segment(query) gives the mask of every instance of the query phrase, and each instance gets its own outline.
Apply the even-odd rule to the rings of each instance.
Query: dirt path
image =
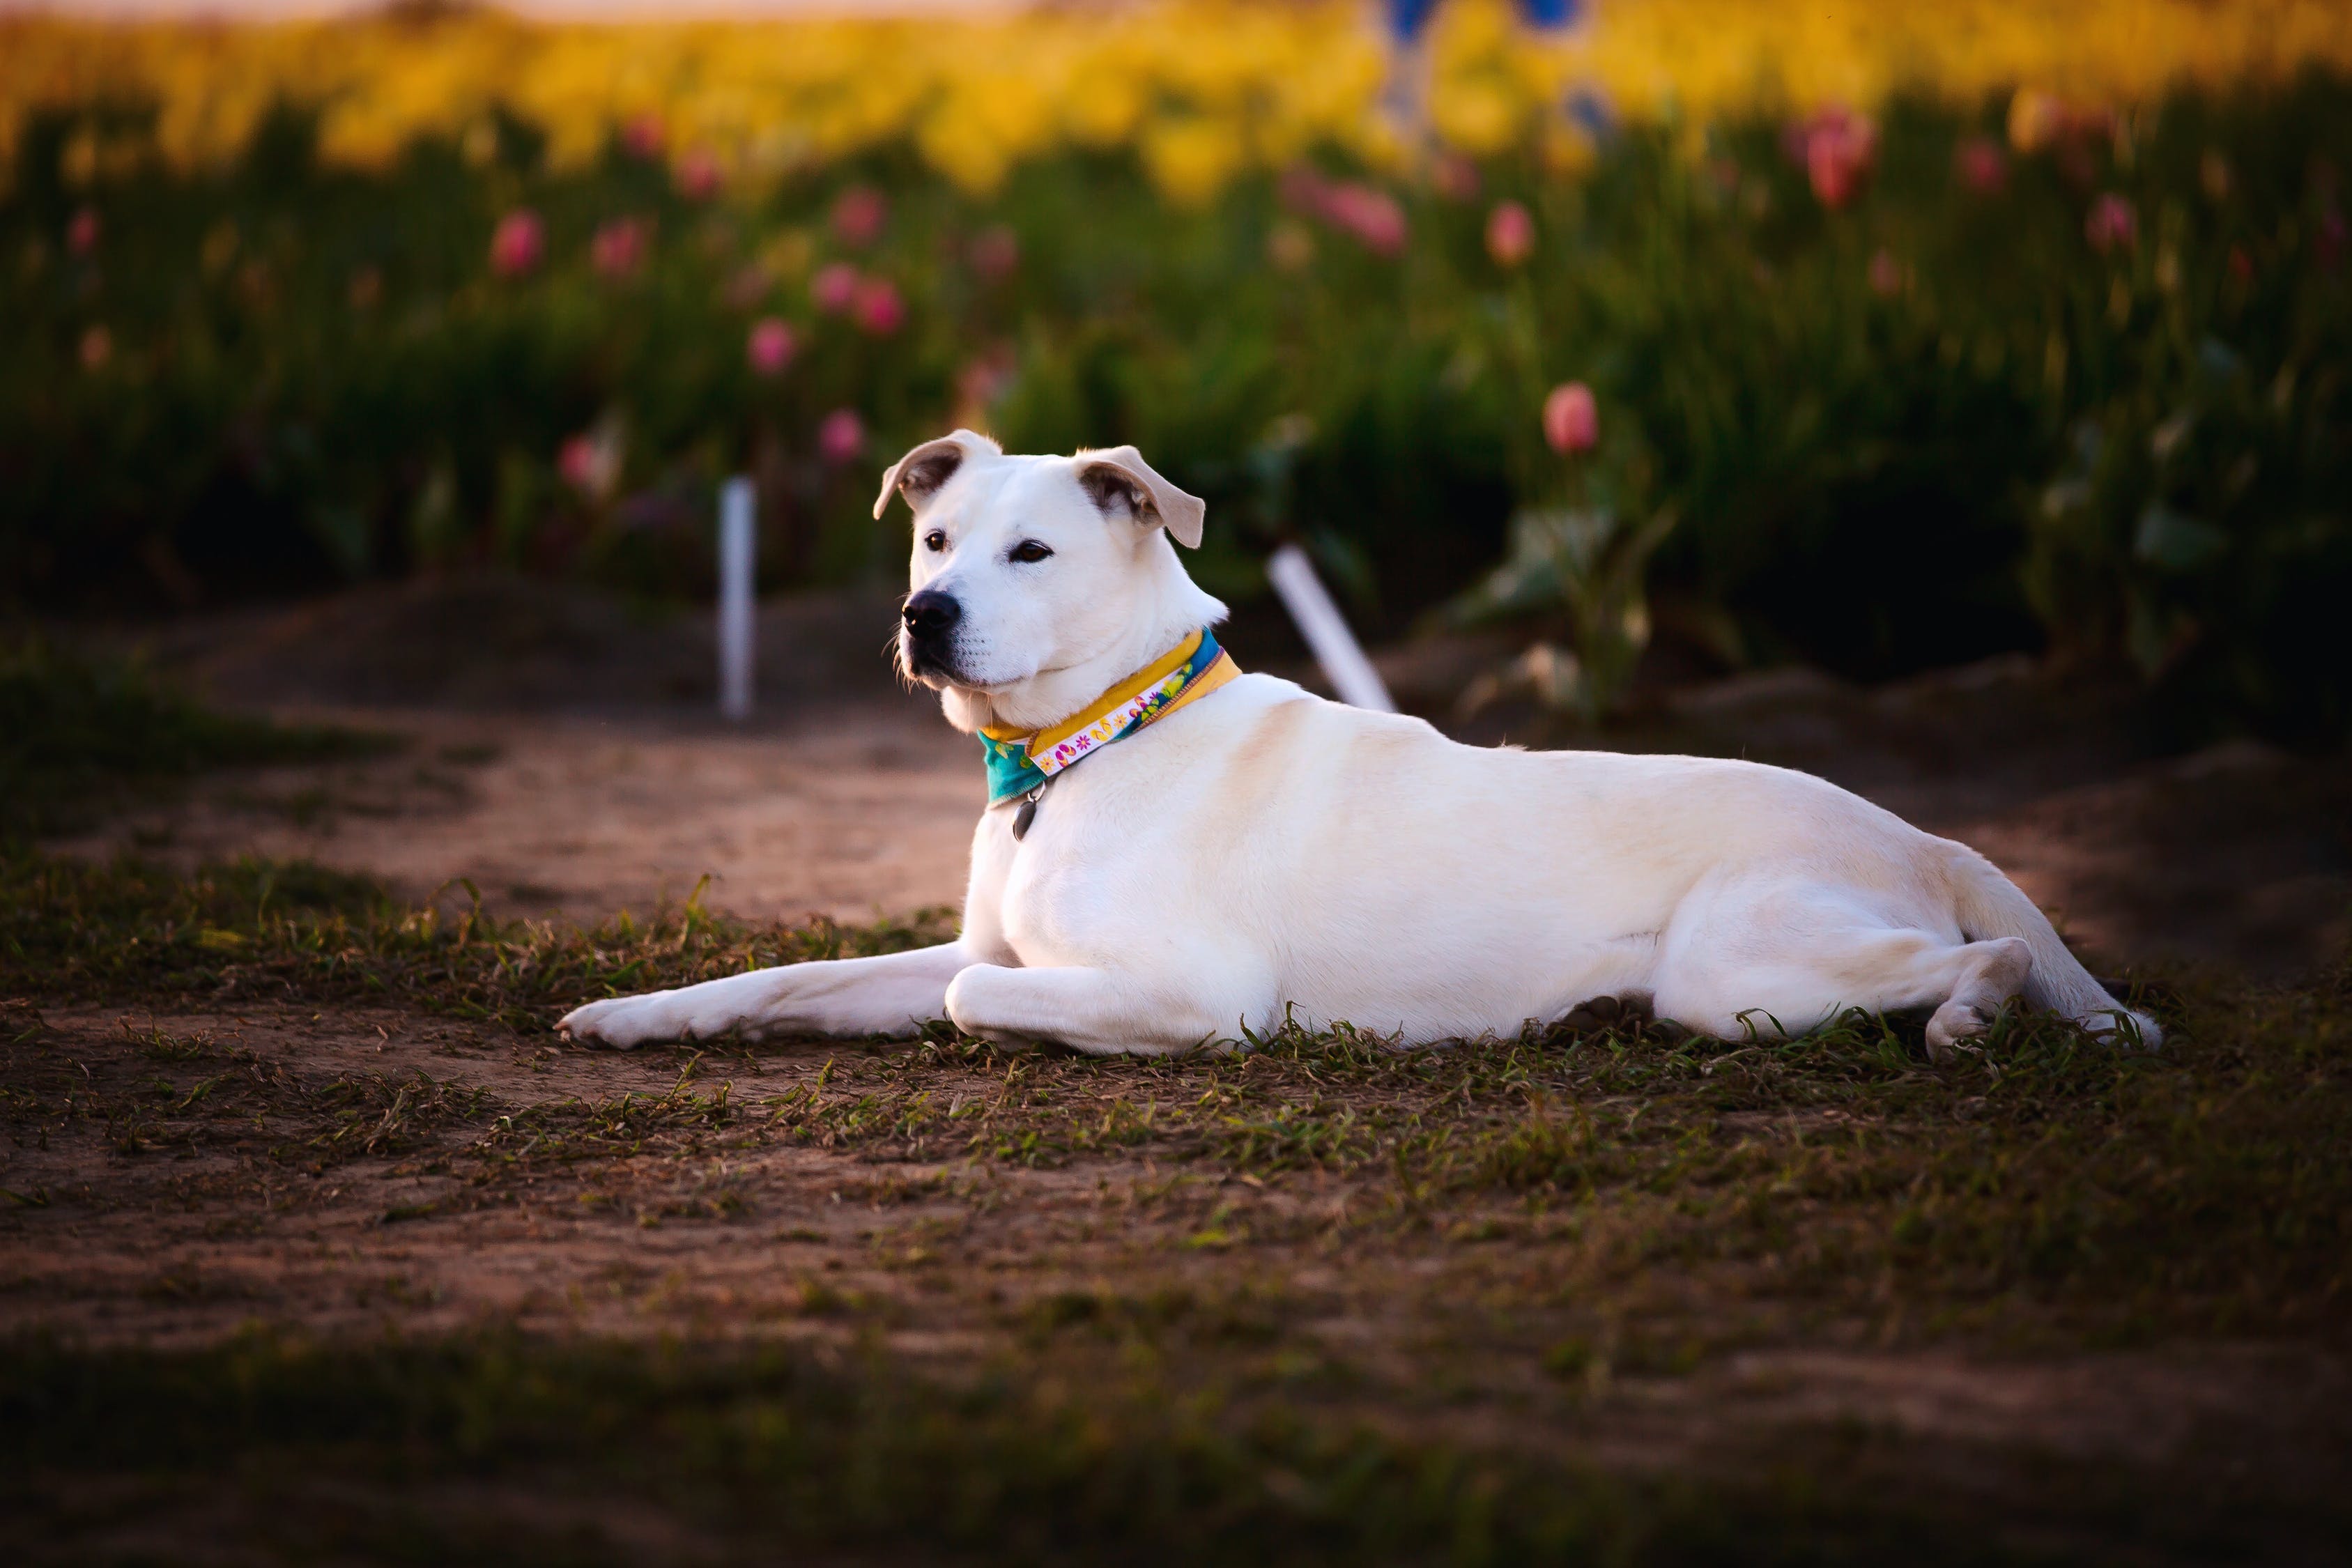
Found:
[[[422,900],[457,879],[470,879],[490,908],[504,915],[561,915],[591,923],[614,912],[685,900],[706,875],[709,906],[750,918],[796,920],[815,912],[856,922],[959,902],[981,784],[971,744],[911,700],[887,696],[798,725],[742,733],[665,716],[575,717],[368,709],[299,711],[403,736],[403,748],[383,758],[210,776],[181,797],[58,844],[68,853],[100,856],[126,849],[180,865],[247,854],[304,859],[380,876],[404,899]]]
[[[644,614],[608,598],[529,582],[495,578],[373,588],[305,605],[126,632],[118,639],[226,704],[384,732],[401,744],[375,759],[210,775],[176,798],[102,825],[55,846],[79,855],[129,850],[177,865],[247,854],[301,858],[383,877],[398,895],[420,900],[456,879],[468,879],[498,913],[595,920],[686,898],[707,875],[710,906],[751,918],[794,920],[814,912],[856,921],[959,902],[980,781],[971,744],[942,724],[930,699],[898,688],[880,650],[891,614],[888,596],[833,595],[768,605],[759,619],[758,711],[744,724],[721,723],[709,704],[713,653],[704,616]]]

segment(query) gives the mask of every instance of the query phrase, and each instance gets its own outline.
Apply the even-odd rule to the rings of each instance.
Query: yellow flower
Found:
[[[1328,142],[1375,163],[1402,163],[1407,153],[1377,110],[1388,63],[1375,16],[1358,0],[1309,0],[1276,6],[1230,0],[1162,0],[1133,6],[894,18],[544,24],[475,11],[425,23],[374,16],[258,24],[86,22],[37,15],[0,17],[0,160],[12,160],[28,116],[136,100],[154,105],[153,150],[184,168],[235,157],[275,102],[317,106],[324,157],[351,165],[380,166],[421,135],[446,137],[478,153],[489,113],[502,104],[541,127],[557,167],[579,166],[640,116],[659,120],[673,149],[691,148],[733,174],[772,175],[904,139],[959,184],[987,192],[1019,161],[1066,145],[1133,146],[1171,196],[1200,201],[1249,164],[1277,165]],[[2352,0],[2075,0],[2062,8],[2023,0],[1947,0],[1934,7],[1759,7],[1746,0],[1610,0],[1564,41],[1531,37],[1505,0],[1455,0],[1442,9],[1430,41],[1430,118],[1441,139],[1481,153],[1528,140],[1553,166],[1577,167],[1590,152],[1562,122],[1568,92],[1591,88],[1623,116],[1700,126],[1743,110],[1794,114],[1835,102],[1861,110],[1896,89],[1925,89],[1962,102],[2011,91],[2011,138],[2027,149],[2047,142],[2072,102],[2130,107],[2183,83],[2282,80],[2307,63],[2352,69]],[[107,181],[144,153],[79,125],[68,141],[67,178]]]
[[[2052,94],[2029,89],[2018,91],[2012,98],[2007,121],[2008,136],[2013,147],[2021,153],[2033,153],[2050,142],[2063,128],[2067,116],[2065,106]]]
[[[1147,168],[1162,193],[1180,205],[1198,205],[1211,198],[1241,165],[1244,151],[1241,136],[1230,121],[1203,116],[1160,122],[1146,130],[1142,151]]]

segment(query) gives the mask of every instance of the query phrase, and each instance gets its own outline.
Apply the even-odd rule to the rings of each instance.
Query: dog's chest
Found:
[[[1132,770],[1117,769],[1108,755],[1059,776],[1040,798],[1025,832],[1016,839],[1013,831],[1019,805],[997,807],[988,826],[985,872],[974,880],[971,894],[991,903],[994,925],[1022,963],[1030,966],[1102,963],[1108,953],[1134,942],[1154,920],[1167,919],[1171,900],[1181,903],[1180,885],[1192,879],[1170,859],[1175,825],[1163,819],[1140,825],[1122,808]]]
[[[1057,787],[1042,798],[1026,833],[1016,841],[1011,832],[1013,807],[996,831],[1004,841],[1003,872],[992,891],[997,925],[1023,965],[1034,966],[1086,962],[1091,944],[1085,938],[1089,930],[1099,931],[1107,914],[1103,896],[1105,877],[1116,875],[1115,863],[1076,840],[1087,836],[1075,831]]]

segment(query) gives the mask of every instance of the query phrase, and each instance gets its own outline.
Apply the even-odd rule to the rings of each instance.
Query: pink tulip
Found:
[[[1834,104],[1788,128],[1783,143],[1804,167],[1814,194],[1823,205],[1834,210],[1849,204],[1861,191],[1874,163],[1877,142],[1876,126],[1868,119]]]
[[[1019,244],[1017,235],[1008,226],[995,225],[982,230],[971,240],[968,252],[971,267],[984,281],[996,282],[1007,278],[1016,269],[1019,260]]]
[[[658,113],[646,112],[632,117],[624,126],[621,138],[625,150],[633,156],[649,162],[660,157],[667,141],[666,127]]]
[[[1490,214],[1486,231],[1486,243],[1489,255],[1498,267],[1515,268],[1526,261],[1535,248],[1536,236],[1533,221],[1527,208],[1517,201],[1506,201],[1496,205]]]
[[[759,376],[778,376],[791,362],[801,342],[793,337],[793,329],[775,315],[764,315],[751,325],[751,332],[743,341],[743,355]]]
[[[772,377],[780,374],[789,363],[797,346],[790,327],[781,319],[769,315],[753,323],[747,339],[747,358],[751,369],[761,376]]]
[[[718,194],[723,183],[723,172],[716,157],[706,149],[691,149],[677,161],[673,171],[673,182],[679,194],[688,201],[708,201]]]
[[[857,185],[845,189],[836,200],[831,218],[835,233],[845,244],[860,248],[869,246],[879,237],[887,219],[887,202],[881,193],[870,186]]]
[[[488,256],[492,270],[500,277],[521,277],[535,269],[543,257],[545,243],[544,226],[539,216],[530,208],[517,208],[502,216],[495,228]]]
[[[79,342],[79,359],[86,371],[95,372],[104,367],[111,358],[113,347],[110,330],[102,325],[93,325],[86,330]]]
[[[1564,384],[1554,388],[1545,401],[1542,415],[1543,432],[1548,445],[1554,450],[1567,456],[1593,449],[1598,440],[1597,402],[1591,389],[1581,381]]]
[[[2085,219],[2084,233],[2094,250],[2103,255],[2117,248],[2127,250],[2136,247],[2137,228],[2137,213],[2131,204],[2118,194],[2102,193],[2093,204]]]
[[[1408,229],[1402,209],[1389,193],[1361,182],[1328,183],[1311,168],[1299,165],[1286,173],[1280,184],[1285,202],[1348,232],[1375,254],[1392,255],[1403,248]]]
[[[1402,250],[1407,237],[1407,221],[1401,206],[1390,194],[1364,183],[1349,182],[1330,187],[1324,195],[1323,213],[1330,222],[1352,234],[1368,249],[1381,256],[1392,256]]]
[[[862,280],[856,269],[846,263],[835,262],[820,268],[811,281],[811,299],[820,311],[829,314],[841,314],[850,310],[859,297]]]
[[[85,205],[75,212],[65,229],[68,249],[75,256],[88,256],[95,250],[101,235],[102,226],[100,216],[92,207]]]
[[[1480,193],[1482,182],[1478,165],[1471,159],[1458,153],[1445,152],[1438,154],[1431,165],[1430,175],[1432,186],[1438,195],[1452,202],[1465,203],[1475,199]]]
[[[583,494],[593,494],[599,464],[595,445],[590,437],[583,434],[572,436],[562,445],[556,464],[561,477],[574,489]]]
[[[597,502],[610,498],[618,484],[624,453],[616,432],[608,428],[580,433],[563,441],[555,463],[561,478],[583,498]]]
[[[1978,195],[1995,195],[2004,188],[2008,175],[2007,159],[1998,143],[1989,138],[1980,136],[1969,139],[1959,145],[1955,153],[1955,167],[1965,187]]]
[[[895,334],[905,322],[907,310],[898,290],[887,279],[867,278],[860,282],[854,300],[854,316],[858,328],[871,335],[880,337]]]
[[[608,278],[620,279],[632,275],[643,265],[650,247],[650,226],[643,220],[632,217],[613,220],[600,226],[591,242],[591,262],[596,271]]]
[[[820,452],[827,462],[840,466],[856,460],[865,447],[865,431],[861,419],[854,410],[845,407],[829,413],[820,424],[818,440]]]
[[[1867,282],[1873,292],[1883,298],[1891,298],[1901,292],[1905,282],[1905,268],[1888,249],[1882,247],[1874,253],[1867,266]]]

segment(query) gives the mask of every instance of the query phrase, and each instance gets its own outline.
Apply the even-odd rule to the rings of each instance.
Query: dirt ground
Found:
[[[1012,1097],[1108,1130],[1139,1095],[1213,1095],[1217,1068],[1193,1065],[1142,1087],[1076,1060],[926,1061],[820,1044],[605,1056],[401,1005],[324,1010],[255,999],[159,1013],[93,1003],[8,1016],[11,1091],[40,1112],[0,1155],[0,1330],[63,1330],[84,1342],[198,1346],[261,1321],[329,1334],[417,1336],[499,1322],[552,1333],[872,1343],[942,1364],[998,1352],[1103,1300],[1180,1299],[1223,1322],[1276,1319],[1282,1354],[1347,1364],[1366,1405],[1441,1375],[1452,1394],[1423,1421],[1658,1472],[1802,1425],[1895,1434],[1959,1492],[2002,1498],[2020,1465],[2122,1466],[2153,1485],[2311,1498],[2340,1482],[2352,1367],[2332,1351],[2234,1341],[2035,1352],[1923,1342],[1882,1312],[1792,1325],[1758,1291],[1750,1328],[1677,1367],[1620,1313],[1599,1331],[1548,1275],[1578,1221],[1501,1194],[1369,1242],[1349,1227],[1373,1197],[1364,1180],[1307,1169],[1269,1182],[1246,1163],[1171,1163],[1106,1142],[1082,1160],[970,1159],[965,1143],[863,1135],[836,1142],[728,1130],[708,1101],[873,1089],[913,1073],[947,1121]],[[709,646],[693,624],[637,622],[604,605],[506,587],[389,593],[174,632],[157,653],[227,700],[395,732],[405,744],[382,758],[216,776],[57,847],[85,856],[124,849],[181,864],[250,852],[373,872],[412,899],[468,878],[496,910],[589,920],[683,898],[708,874],[709,904],[753,918],[868,918],[956,902],[980,782],[971,747],[879,668],[887,606],[847,600],[770,607],[761,716],[739,729],[698,713]],[[1666,696],[1607,743],[1742,754],[1812,768],[1993,856],[2103,964],[2222,966],[2284,981],[2342,945],[2352,891],[2352,771],[2245,744],[2157,756],[2127,700],[2010,661],[1871,692],[1790,674],[1749,678]],[[1474,649],[1434,647],[1385,656],[1407,705],[1444,720]],[[1528,1375],[1565,1334],[1602,1345],[1560,1378]],[[1496,713],[1457,727],[1473,740],[1541,732],[1533,715]],[[63,1557],[106,1556],[124,1543],[100,1528],[51,1543]],[[1822,1125],[1790,1120],[1738,1131],[1794,1150]],[[1267,636],[1244,664],[1288,668],[1296,650]]]
[[[466,878],[497,912],[585,920],[686,900],[706,875],[708,905],[750,918],[866,920],[960,902],[971,825],[983,795],[969,742],[948,729],[927,702],[898,688],[881,655],[889,602],[836,598],[770,608],[761,621],[758,714],[741,726],[721,722],[709,703],[713,655],[699,620],[639,618],[607,602],[521,583],[378,590],[289,610],[198,623],[132,642],[226,703],[385,732],[401,743],[376,759],[215,774],[164,805],[132,813],[58,845],[79,855],[126,850],[183,865],[245,854],[302,858],[381,876],[396,893],[417,900]]]
[[[1318,1233],[1363,1196],[1340,1179],[1282,1182],[1108,1156],[1066,1164],[922,1158],[919,1140],[831,1148],[696,1129],[645,1141],[661,1157],[531,1163],[527,1139],[499,1139],[496,1113],[729,1091],[745,1106],[824,1080],[870,1089],[888,1069],[826,1043],[719,1052],[592,1053],[395,1007],[313,1012],[260,1005],[233,1012],[157,1013],[95,1007],[46,1009],[16,1081],[129,1102],[159,1072],[225,1086],[6,1151],[0,1181],[15,1202],[0,1331],[68,1321],[95,1341],[166,1346],[210,1342],[260,1316],[326,1332],[433,1333],[498,1321],[534,1330],[643,1336],[666,1332],[849,1339],[857,1315],[880,1316],[898,1349],[946,1356],[981,1349],[1066,1291],[1171,1284],[1215,1300],[1262,1290],[1353,1356],[1410,1381],[1428,1327],[1538,1269],[1549,1220],[1514,1202],[1463,1205],[1433,1236],[1349,1258],[1318,1245]],[[1920,1436],[1996,1440],[2030,1431],[2056,1454],[2157,1463],[2192,1456],[2212,1441],[2215,1423],[2284,1436],[2336,1419],[2352,1385],[2352,1364],[2271,1355],[2252,1346],[2000,1362],[1957,1353],[1889,1352],[1860,1324],[1817,1348],[1731,1355],[1699,1380],[1635,1380],[1633,1408],[1608,1439],[1665,1462],[1676,1457],[1675,1410],[1730,1404],[1764,1424],[1798,1415],[1886,1422]],[[1135,1086],[1094,1082],[1087,1061],[1056,1057],[992,1073],[940,1066],[925,1087],[950,1107],[1021,1096],[1108,1104]],[[237,1079],[271,1088],[240,1110],[230,1097]],[[1209,1081],[1205,1068],[1171,1079],[1171,1091]],[[1237,1272],[1229,1246],[1263,1242]],[[1512,1336],[1539,1350],[1547,1336],[1529,1324]],[[1482,1229],[1480,1247],[1445,1245]]]
[[[496,716],[412,710],[304,708],[302,716],[394,731],[409,742],[394,755],[360,762],[261,770],[203,782],[185,797],[62,843],[71,853],[105,855],[120,848],[185,864],[249,853],[370,872],[412,900],[466,878],[500,915],[560,915],[586,921],[686,900],[707,875],[706,903],[747,918],[795,919],[816,912],[852,921],[961,902],[965,856],[982,793],[965,745],[933,717],[896,705],[846,710],[793,734],[733,734],[708,722],[530,714]]]

